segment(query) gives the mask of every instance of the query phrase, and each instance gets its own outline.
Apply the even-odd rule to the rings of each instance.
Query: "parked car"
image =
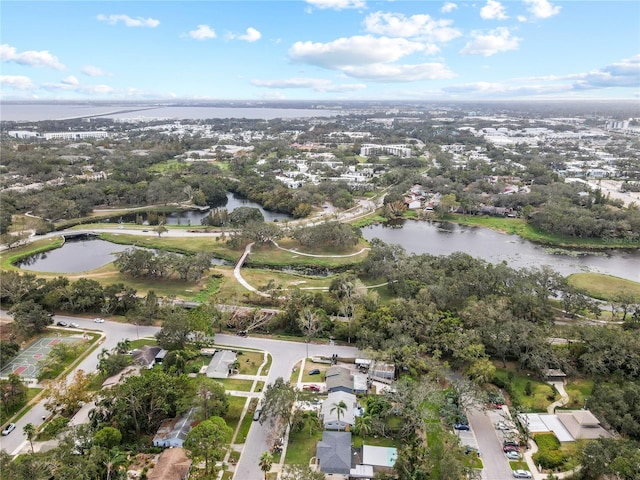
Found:
[[[9,423],[1,432],[3,436],[9,435],[16,427],[16,424],[14,423]]]
[[[519,452],[517,451],[508,451],[507,450],[506,455],[509,460],[519,460],[520,456]]]
[[[78,323],[72,322],[69,325],[70,327],[74,328],[78,328],[81,326]]]
[[[512,446],[519,447],[519,443],[513,440],[504,440],[503,442],[503,446]]]
[[[519,448],[518,446],[510,445],[507,445],[503,446],[503,452],[506,452],[504,453],[511,451],[519,452]]]
[[[313,369],[308,372],[310,376],[311,375],[316,375],[320,374],[320,370],[318,369]]]
[[[499,430],[505,431],[510,430],[510,426],[505,423],[506,422],[500,421],[496,423],[496,429]]]
[[[69,323],[65,321],[58,321],[56,324],[56,325],[64,327],[68,327],[69,325]]]
[[[308,391],[318,392],[322,389],[317,385],[313,384],[309,385],[305,385],[303,386],[303,390]]]
[[[263,408],[257,408],[254,413],[253,419],[254,421],[258,421],[261,415],[262,409]]]
[[[460,423],[461,424],[455,424],[454,427],[455,430],[461,430],[468,431],[470,430],[470,426],[468,424],[464,424]]]
[[[104,323],[105,321],[105,319],[100,317],[93,319],[94,323]]]
[[[529,479],[533,478],[531,472],[527,470],[523,470],[519,469],[520,470],[514,470],[513,473],[513,477],[516,478],[522,478]]]

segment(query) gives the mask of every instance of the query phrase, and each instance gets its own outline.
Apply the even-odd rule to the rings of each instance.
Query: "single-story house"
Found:
[[[325,379],[328,393],[339,391],[349,393],[353,393],[354,382],[351,372],[348,368],[337,366],[332,366],[326,370]]]
[[[352,465],[351,432],[342,432],[324,431],[321,441],[317,443],[316,452],[316,457],[320,471],[326,474],[336,474],[349,475]]]
[[[353,393],[366,393],[368,389],[368,376],[365,374],[357,373],[352,374],[353,382]]]
[[[594,439],[602,437],[606,438],[611,437],[610,433],[600,426],[599,420],[588,410],[569,410],[565,411],[559,411],[554,414],[520,414],[519,418],[522,423],[526,424],[529,430],[532,434],[539,433],[552,433],[562,442],[570,442],[580,439]]]
[[[322,403],[321,414],[321,419],[326,430],[343,430],[354,425],[355,419],[355,410],[358,405],[355,394],[339,391],[329,393],[328,398]],[[338,418],[338,411],[335,407],[343,401],[347,408],[340,414],[340,418]]]
[[[132,363],[139,365],[143,367],[151,369],[155,365],[157,356],[163,349],[158,346],[153,346],[145,345],[140,348],[133,351],[132,356]]]
[[[162,422],[156,434],[153,439],[153,445],[159,447],[167,448],[172,447],[182,447],[183,443],[192,427],[194,420],[195,409],[191,409],[182,416],[166,420]]]
[[[183,449],[178,447],[164,450],[160,455],[155,465],[148,474],[148,480],[188,480],[190,469],[192,462],[186,455]]]
[[[211,360],[206,370],[205,375],[210,378],[227,378],[231,373],[231,366],[236,362],[237,358],[236,352],[229,350],[217,350],[213,355]]]

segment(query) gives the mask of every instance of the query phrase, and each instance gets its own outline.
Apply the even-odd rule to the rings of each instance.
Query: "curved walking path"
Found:
[[[365,247],[358,251],[350,254],[340,255],[327,255],[313,254],[301,252],[295,249],[287,249],[283,247],[279,246],[275,240],[270,240],[278,249],[292,253],[298,255],[320,258],[344,258],[356,256],[361,254],[366,251],[370,250],[370,247]]]

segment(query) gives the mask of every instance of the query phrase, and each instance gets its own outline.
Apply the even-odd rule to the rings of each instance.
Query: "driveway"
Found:
[[[502,433],[495,430],[495,424],[498,420],[503,418],[500,411],[486,410],[488,411],[474,410],[467,415],[468,419],[476,438],[484,467],[482,473],[483,480],[504,480],[512,478],[512,470],[506,457],[502,449]]]

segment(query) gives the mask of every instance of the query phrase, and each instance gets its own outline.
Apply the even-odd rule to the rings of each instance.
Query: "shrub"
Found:
[[[547,469],[552,470],[557,468],[564,464],[566,458],[564,453],[560,450],[538,450],[532,457],[536,465],[540,465],[543,469]]]

